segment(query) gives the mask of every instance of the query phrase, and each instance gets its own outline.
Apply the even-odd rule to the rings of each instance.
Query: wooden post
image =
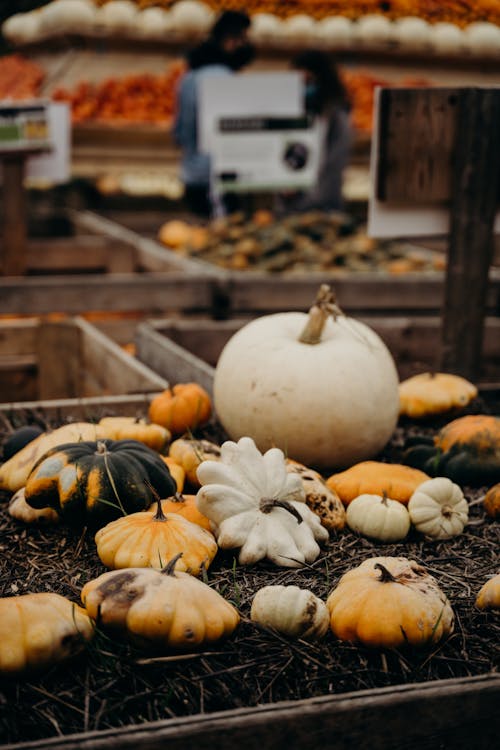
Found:
[[[451,210],[450,232],[442,320],[442,344],[440,368],[463,376],[473,381],[478,378],[480,368],[488,275],[493,253],[493,224],[500,194],[500,90],[488,89],[464,89],[458,91],[457,124]]]
[[[26,270],[26,242],[27,234],[26,199],[23,182],[26,154],[22,152],[14,152],[10,154],[4,154],[2,158],[3,172],[3,231],[1,272],[6,276],[16,276],[23,275]]]

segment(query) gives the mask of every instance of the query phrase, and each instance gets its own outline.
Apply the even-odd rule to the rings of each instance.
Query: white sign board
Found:
[[[225,191],[280,190],[306,188],[314,184],[318,170],[322,128],[321,124],[305,117],[303,106],[303,83],[301,75],[295,72],[259,73],[205,77],[200,79],[200,100],[198,126],[201,150],[211,155],[213,184],[217,192]]]
[[[377,238],[447,236],[450,230],[450,213],[449,208],[430,205],[407,206],[403,207],[380,201],[376,197],[380,130],[379,131],[380,117],[379,101],[380,97],[380,88],[375,90],[374,111],[374,128],[372,136],[370,166],[370,196],[369,200],[367,232],[369,236]],[[500,233],[500,213],[497,213],[494,228],[495,233]]]
[[[68,104],[60,102],[49,104],[47,112],[51,147],[49,152],[31,156],[27,159],[26,176],[30,182],[45,181],[52,183],[63,183],[68,181],[70,177],[71,125],[70,108]]]
[[[50,148],[50,138],[48,122],[48,112],[49,102],[42,100],[34,100],[30,101],[17,102],[4,101],[0,102],[0,153],[41,150]]]

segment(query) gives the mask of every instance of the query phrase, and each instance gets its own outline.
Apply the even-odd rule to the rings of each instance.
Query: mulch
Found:
[[[442,542],[424,540],[413,530],[404,542],[384,545],[359,536],[347,529],[332,535],[315,562],[300,569],[283,569],[266,562],[242,568],[234,553],[219,551],[207,574],[208,583],[239,608],[243,621],[230,639],[193,653],[179,654],[140,651],[123,640],[97,629],[96,637],[75,660],[42,673],[0,681],[0,743],[7,744],[211,712],[383,687],[487,674],[499,670],[500,619],[497,614],[476,610],[474,600],[485,579],[499,571],[500,525],[485,515],[481,500],[487,488],[464,488],[470,507],[470,521],[463,534]],[[286,639],[249,621],[251,601],[259,588],[269,584],[295,584],[309,589],[324,600],[346,570],[373,556],[406,556],[424,565],[433,574],[451,602],[456,618],[454,633],[429,651],[371,649],[337,640],[331,633],[317,643]],[[98,559],[92,533],[73,531],[61,526],[27,527],[11,518],[7,511],[8,493],[0,493],[0,597],[47,591],[57,592],[79,603],[82,584],[106,571]],[[398,463],[405,438],[414,431],[432,433],[439,427],[438,421],[421,426],[401,422],[380,459]],[[51,426],[40,413],[26,413],[14,426],[35,421],[43,427]],[[198,435],[217,441],[224,437],[214,423]],[[483,413],[491,411],[487,403],[479,401],[471,408]],[[5,419],[0,426],[0,447],[10,426]]]

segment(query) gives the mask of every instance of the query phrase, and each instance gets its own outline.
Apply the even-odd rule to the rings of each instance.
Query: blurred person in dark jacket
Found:
[[[320,118],[324,121],[324,134],[321,146],[319,170],[315,185],[309,191],[301,191],[283,196],[283,208],[288,212],[314,210],[337,211],[342,209],[342,180],[344,170],[348,162],[352,138],[352,128],[350,120],[351,105],[345,88],[341,80],[336,66],[329,55],[320,50],[305,50],[297,55],[292,61],[292,67],[304,75],[304,98],[306,111],[309,115]]]
[[[218,17],[211,30],[207,39],[194,48],[188,55],[188,72],[183,76],[177,94],[177,112],[173,131],[175,140],[182,150],[181,175],[185,188],[185,199],[189,209],[201,217],[209,217],[213,212],[213,203],[210,191],[210,155],[199,151],[198,146],[198,88],[200,80],[206,76],[224,76],[233,74],[252,61],[254,56],[254,47],[249,43],[248,34],[250,19],[246,13],[235,11],[225,11]]]

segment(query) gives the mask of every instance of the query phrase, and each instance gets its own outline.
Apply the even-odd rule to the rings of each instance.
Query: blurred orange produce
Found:
[[[42,83],[45,75],[43,69],[37,64],[19,54],[13,54],[0,57],[0,99],[15,100],[23,100],[35,98],[39,96]]]
[[[431,22],[449,22],[462,26],[477,21],[486,21],[500,25],[500,0],[389,0],[385,3],[378,0],[285,0],[227,0],[204,0],[205,3],[217,12],[228,9],[246,10],[250,15],[263,12],[270,13],[283,17],[304,13],[316,18],[322,18],[331,15],[340,15],[353,19],[369,14],[381,14],[391,19],[401,18],[407,16],[417,16]],[[139,8],[158,6],[168,9],[175,5],[175,0],[135,0]],[[103,4],[110,0],[97,0],[97,4]]]
[[[97,85],[82,81],[72,90],[60,88],[54,91],[52,96],[55,100],[68,102],[71,106],[73,123],[93,121],[112,124],[129,123],[145,123],[167,125],[172,123],[175,106],[175,94],[178,81],[185,69],[185,63],[179,60],[169,64],[165,72],[157,75],[145,73],[125,76],[121,78],[110,78]]]

